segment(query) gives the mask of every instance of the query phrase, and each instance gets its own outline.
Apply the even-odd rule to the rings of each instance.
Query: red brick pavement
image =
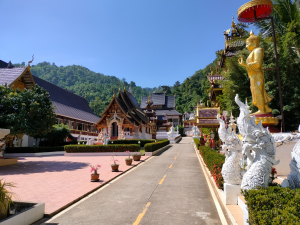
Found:
[[[119,168],[120,172],[112,172],[111,170],[110,163],[112,165],[111,156],[83,157],[49,156],[45,157],[33,157],[19,158],[19,164],[0,167],[0,179],[3,179],[8,182],[14,182],[17,186],[11,190],[18,195],[18,200],[24,201],[41,202],[45,202],[45,214],[50,214],[54,213],[65,206],[108,181],[129,169],[133,166],[127,166],[125,162],[126,156],[116,156],[115,159],[118,159],[120,164]],[[90,182],[90,169],[89,164],[96,165],[100,163],[101,167],[98,171],[100,174],[100,182]],[[142,156],[141,160],[144,160],[148,158],[147,156]],[[137,165],[139,162],[133,162],[133,165]]]

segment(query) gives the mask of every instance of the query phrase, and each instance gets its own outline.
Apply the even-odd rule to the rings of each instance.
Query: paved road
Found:
[[[127,174],[104,188],[85,200],[65,211],[57,217],[46,222],[47,225],[73,225],[77,224],[100,225],[126,225],[136,224],[145,225],[153,224],[157,225],[164,224],[180,225],[187,224],[222,224],[220,220],[202,170],[192,145],[190,143],[192,138],[184,138],[181,142],[168,149],[160,155],[152,158]]]

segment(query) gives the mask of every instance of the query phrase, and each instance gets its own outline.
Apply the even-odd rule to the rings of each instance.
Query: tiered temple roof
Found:
[[[125,88],[123,92],[120,88],[118,93],[117,96],[114,95],[109,105],[104,112],[103,111],[102,117],[98,122],[97,124],[99,124],[105,119],[107,114],[112,113],[110,112],[109,112],[111,105],[113,105],[116,101],[117,105],[122,109],[123,114],[129,122],[133,125],[140,126],[138,125],[144,124],[144,125],[148,123],[148,119],[145,114],[141,109],[137,101],[133,95],[128,91]]]
[[[176,111],[175,108],[175,96],[166,96],[165,93],[152,93],[150,97],[150,100],[153,101],[154,109],[155,112],[158,117],[161,116],[169,115],[176,116],[182,116],[182,114]],[[146,109],[146,101],[148,101],[148,97],[142,97],[140,107],[142,110]]]
[[[5,85],[6,83],[9,87],[20,88],[25,88],[29,89],[33,86],[38,85],[48,91],[50,95],[50,99],[55,107],[55,111],[56,115],[61,116],[67,117],[73,119],[92,123],[96,123],[100,118],[94,114],[85,98],[83,98],[66,90],[46,81],[42,79],[32,75],[30,70],[30,66],[20,67],[14,67],[9,63],[0,60],[0,85]]]

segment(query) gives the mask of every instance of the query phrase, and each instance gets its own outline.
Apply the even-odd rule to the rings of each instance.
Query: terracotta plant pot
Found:
[[[119,170],[118,171],[119,165],[120,164],[111,164],[112,172],[118,172]]]
[[[99,179],[99,174],[91,174],[91,181],[98,181]]]
[[[134,161],[140,161],[141,155],[134,155],[133,158]]]
[[[132,163],[132,159],[131,158],[129,159],[125,159],[126,165],[131,165]]]
[[[200,146],[205,146],[205,142],[206,143],[204,140],[200,140]]]

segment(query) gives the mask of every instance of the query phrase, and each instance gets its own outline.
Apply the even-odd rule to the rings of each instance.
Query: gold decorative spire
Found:
[[[113,89],[113,97],[115,97],[115,91]]]
[[[125,83],[124,84],[124,90],[126,90]]]
[[[121,91],[120,84],[119,86],[119,93]]]
[[[30,63],[32,63],[34,59],[34,54],[32,57],[32,60],[28,62],[28,66],[30,67]]]
[[[149,103],[151,99],[151,93],[149,91],[149,95],[148,99]]]

